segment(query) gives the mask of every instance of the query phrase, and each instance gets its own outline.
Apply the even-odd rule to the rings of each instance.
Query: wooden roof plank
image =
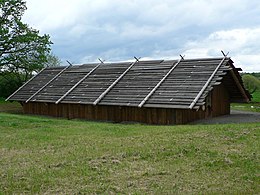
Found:
[[[138,66],[134,66],[124,74],[125,71],[133,64],[132,62],[116,63],[106,63],[98,68],[88,76],[86,76],[98,63],[87,65],[74,66],[63,73],[43,88],[41,87],[47,83],[61,71],[64,67],[49,68],[44,71],[38,76],[30,81],[13,96],[12,95],[11,100],[25,101],[26,100],[40,90],[30,101],[40,102],[63,103],[93,104],[100,96],[99,105],[138,106],[147,96],[170,70],[178,60],[173,60],[159,61],[139,61]],[[181,64],[176,67],[153,93],[141,107],[185,108],[187,110],[212,75],[222,58],[212,58],[210,59],[202,59],[182,60]],[[192,109],[196,109],[205,103],[205,98],[210,90],[212,90],[213,86],[223,82],[224,75],[228,73],[232,78],[232,74],[227,72],[234,67],[229,65],[230,58],[226,58],[196,102]],[[233,96],[239,98],[239,93],[238,96],[236,91],[232,92]],[[238,79],[238,83],[243,82]],[[238,84],[233,82],[233,86]],[[226,81],[227,86],[230,83]]]
[[[177,66],[180,62],[181,60],[181,59],[177,61],[173,66],[167,73],[157,84],[149,93],[142,101],[138,106],[140,109],[150,97],[158,88],[171,73]]]
[[[97,65],[80,80],[72,87],[61,97],[54,103],[57,104],[60,102],[72,91],[81,83],[90,75],[102,64],[104,63],[100,63]]]
[[[63,69],[55,76],[50,80],[36,92],[29,98],[26,100],[26,104],[27,103],[36,95],[41,91],[54,80],[59,76],[67,69],[72,66],[71,65],[71,64],[67,66]]]
[[[39,73],[35,75],[30,79],[26,82],[20,87],[12,94],[4,101],[7,101],[11,98],[16,94],[17,94],[18,90],[19,91],[30,82],[43,72],[46,68],[46,67],[42,69]]]
[[[193,109],[193,108],[199,99],[200,97],[206,89],[211,81],[214,77],[217,72],[223,63],[226,59],[226,57],[225,55],[218,65],[207,81],[198,94],[192,102],[189,107],[189,109]]]
[[[106,89],[94,102],[93,105],[97,105],[106,94],[120,81],[124,76],[138,61],[133,62],[120,76]]]

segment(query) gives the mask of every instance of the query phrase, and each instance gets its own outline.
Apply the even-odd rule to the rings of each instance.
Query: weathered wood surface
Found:
[[[133,107],[111,106],[102,106],[100,105],[96,106],[92,105],[74,104],[63,104],[32,102],[30,102],[24,105],[24,109],[25,113],[30,114],[47,115],[55,117],[61,117],[70,119],[77,118],[91,120],[107,121],[120,122],[126,122],[124,121],[152,124],[166,125],[173,124],[184,124],[191,121],[203,118],[205,117],[205,113],[202,111],[188,110],[178,109],[156,108],[143,108]]]
[[[38,75],[34,77],[35,78],[29,81],[31,82],[29,82],[10,98],[10,100],[25,101],[35,93],[41,88],[50,80],[61,71],[64,67],[59,67],[55,68],[50,68],[46,69],[38,74]]]
[[[72,66],[63,72],[57,78],[53,79],[64,67],[48,68],[42,72],[29,82],[12,96],[10,100],[26,101],[28,99],[33,102],[49,102],[77,104],[92,104],[95,102],[100,105],[106,105],[134,107],[141,105],[145,107],[154,107],[187,108],[205,85],[216,68],[221,62],[222,58],[209,58],[207,59],[189,59],[181,60],[171,73],[167,75],[171,69],[176,60],[162,60],[140,61],[135,64],[130,62],[118,63],[108,63],[102,64],[95,69],[98,64],[92,64]],[[237,72],[235,70],[233,75],[229,74],[230,69],[235,69],[232,64],[231,60],[228,58],[223,61],[211,80],[200,95],[194,106],[194,110],[205,104],[207,97],[214,87],[224,82],[229,89],[231,97],[235,99],[241,99],[241,88],[237,88],[231,85],[237,85],[232,78]],[[131,64],[134,64],[130,69]],[[242,80],[237,81],[242,83]]]
[[[215,88],[211,93],[212,101],[212,105],[205,105],[205,110],[200,109],[197,111],[188,109],[187,106],[179,104],[174,108],[170,107],[173,105],[168,105],[152,104],[153,107],[145,107],[141,108],[129,106],[119,106],[111,104],[107,105],[99,105],[95,106],[86,104],[74,103],[75,104],[67,103],[61,103],[59,104],[42,102],[31,102],[23,104],[24,112],[30,114],[47,115],[55,117],[62,117],[70,119],[75,118],[90,120],[96,120],[107,121],[120,122],[127,121],[144,123],[151,124],[158,124],[162,125],[173,124],[184,124],[192,121],[209,117],[218,116],[230,113],[230,105],[228,93],[223,83]]]

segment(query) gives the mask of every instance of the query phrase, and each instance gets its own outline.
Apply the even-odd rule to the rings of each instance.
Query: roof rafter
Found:
[[[130,65],[115,81],[98,97],[94,102],[93,105],[97,105],[108,92],[118,83],[131,68],[138,62],[140,61],[138,60],[137,60],[131,64]]]
[[[217,72],[227,57],[225,54],[224,56],[218,65],[215,69],[214,71],[209,78],[200,91],[197,95],[192,102],[189,107],[189,109],[193,109],[193,108],[201,96],[208,86],[209,84],[210,83]]]
[[[237,86],[241,93],[243,95],[247,102],[251,101],[250,100],[245,92],[245,90],[241,85],[241,84],[238,79],[236,75],[235,74],[234,70],[232,70],[234,69],[230,70],[230,72],[234,80],[237,85]]]
[[[71,65],[71,64],[67,66],[63,69],[56,75],[43,86],[38,90],[31,96],[26,100],[26,104],[27,103],[41,91],[47,86],[54,80],[59,76],[66,70],[73,65]]]
[[[103,61],[97,65],[88,73],[80,80],[71,88],[60,98],[54,103],[57,104],[60,102],[71,92],[81,83],[90,75],[102,64],[103,64]]]
[[[45,102],[57,104],[86,104],[93,105],[94,102],[98,105],[130,106],[139,108],[148,107],[158,107],[182,109],[199,109],[207,102],[205,98],[207,97],[209,92],[213,90],[215,86],[222,83],[225,88],[229,91],[230,101],[248,101],[250,96],[244,87],[241,78],[236,69],[233,65],[233,61],[227,56],[223,62],[223,56],[218,58],[192,59],[158,60],[137,61],[104,64],[98,65],[103,62],[92,64],[77,65],[64,70],[67,66],[53,68],[53,66],[44,70],[29,81],[8,99],[23,102]]]
[[[183,58],[183,56],[181,59],[176,62],[173,66],[167,73],[157,84],[150,92],[142,101],[138,106],[140,108],[143,106],[150,97],[157,89],[164,81],[171,73],[177,66]]]
[[[4,101],[7,101],[12,97],[19,91],[21,90],[19,89],[21,89],[26,85],[32,80],[37,77],[40,73],[44,71],[47,67],[44,68],[37,74],[32,77],[20,87],[12,94]]]

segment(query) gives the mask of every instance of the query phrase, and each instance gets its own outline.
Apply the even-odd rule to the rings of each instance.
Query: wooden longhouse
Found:
[[[26,114],[48,115],[56,117],[77,118],[91,120],[114,121],[114,122],[131,121],[150,124],[184,124],[196,120],[223,115],[230,114],[230,102],[248,102],[250,99],[250,95],[245,89],[238,71],[240,70],[235,68],[231,59],[226,57],[220,58],[167,60],[138,61],[134,62],[108,63],[87,64],[63,67],[53,67],[45,68],[10,96],[7,100],[15,100],[21,103]]]

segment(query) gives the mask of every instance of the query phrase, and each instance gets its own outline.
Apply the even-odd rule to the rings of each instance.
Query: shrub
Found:
[[[250,94],[253,94],[256,90],[260,90],[260,80],[255,77],[254,76],[249,74],[246,74],[242,76],[243,81],[246,88],[248,90]]]

